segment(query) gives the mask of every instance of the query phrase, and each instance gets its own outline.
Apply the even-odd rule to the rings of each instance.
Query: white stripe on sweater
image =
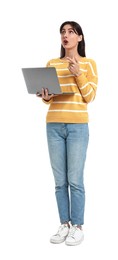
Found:
[[[66,84],[60,84],[60,86],[77,86],[77,84],[73,83],[70,83]]]
[[[87,94],[83,95],[83,97],[87,97],[89,95],[91,95],[89,94],[93,91],[92,87],[89,92]]]
[[[84,86],[80,87],[80,90],[84,89],[85,87],[89,85],[94,85],[97,89],[97,84],[96,84],[93,82],[87,82]]]
[[[84,105],[86,104],[82,102],[68,101],[53,101],[53,103],[58,104],[77,104]]]
[[[79,61],[80,64],[89,64],[90,67],[93,75],[96,76],[97,76],[94,71],[93,68],[92,64],[89,62],[83,62]]]
[[[87,110],[62,110],[58,109],[60,110],[48,110],[48,112],[66,112],[79,113],[87,113]]]

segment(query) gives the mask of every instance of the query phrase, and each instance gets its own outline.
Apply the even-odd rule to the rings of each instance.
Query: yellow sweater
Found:
[[[55,67],[56,69],[59,80],[60,86],[63,92],[70,91],[72,91],[71,92],[76,90],[76,93],[67,95],[66,94],[62,94],[54,97],[48,102],[44,101],[46,104],[50,104],[47,114],[46,121],[47,123],[51,122],[72,123],[86,123],[89,121],[87,107],[87,103],[88,103],[94,100],[96,93],[97,85],[98,81],[96,64],[94,60],[84,57],[82,58],[81,58],[79,62],[80,70],[82,73],[80,76],[76,77],[72,74],[70,72],[68,69],[68,62],[59,58],[50,60],[47,64],[47,66]]]

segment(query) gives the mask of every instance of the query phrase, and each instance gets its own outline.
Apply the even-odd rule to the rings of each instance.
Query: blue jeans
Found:
[[[76,224],[79,225],[83,225],[84,223],[85,196],[84,181],[83,175],[87,149],[89,137],[89,131],[87,123],[73,124],[67,123],[47,123],[47,137],[48,145],[50,160],[54,176],[55,182],[55,192],[59,214],[61,224],[71,220],[72,225]]]

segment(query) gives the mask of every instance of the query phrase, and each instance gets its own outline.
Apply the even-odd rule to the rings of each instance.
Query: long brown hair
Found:
[[[75,33],[79,35],[82,35],[82,41],[79,42],[77,50],[79,55],[83,57],[86,57],[85,50],[85,43],[84,36],[81,26],[77,23],[73,21],[67,21],[63,23],[62,24],[60,27],[60,34],[64,26],[68,24],[71,25]],[[63,46],[61,44],[60,58],[63,58],[65,55],[65,50]]]

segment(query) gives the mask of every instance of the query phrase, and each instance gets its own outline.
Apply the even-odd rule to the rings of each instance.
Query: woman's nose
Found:
[[[64,37],[67,37],[67,34],[69,33],[65,32],[64,35]]]

